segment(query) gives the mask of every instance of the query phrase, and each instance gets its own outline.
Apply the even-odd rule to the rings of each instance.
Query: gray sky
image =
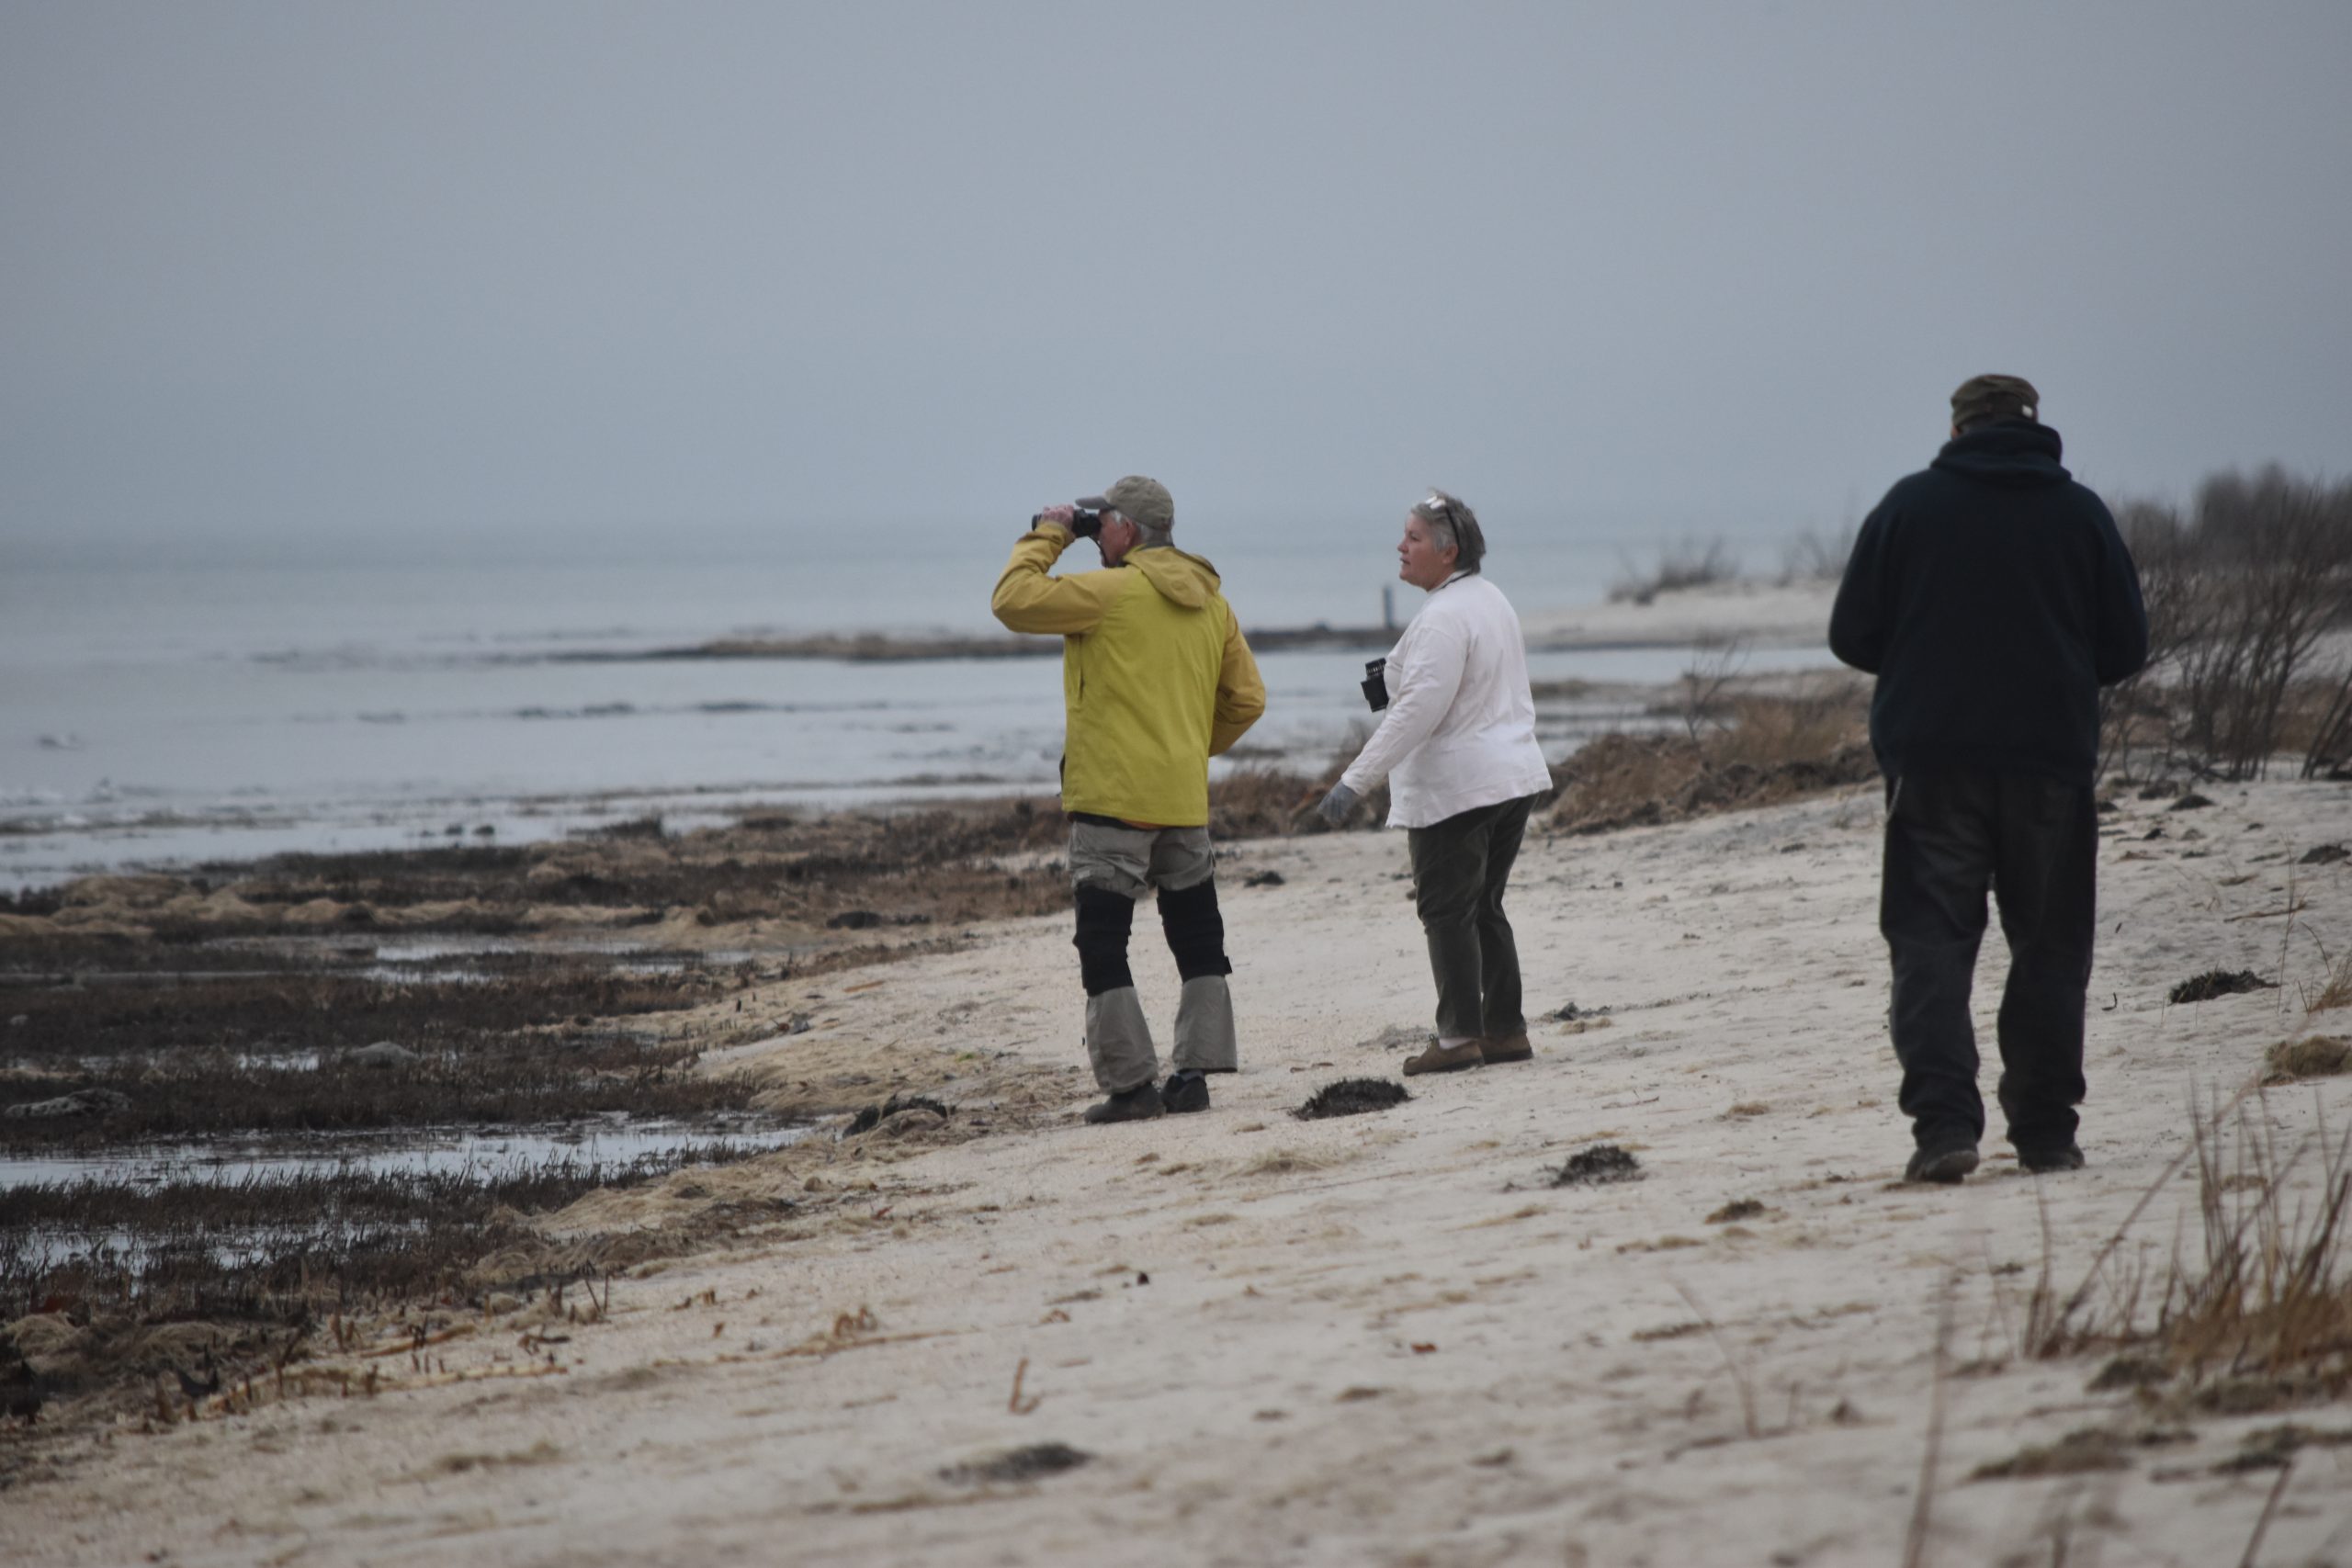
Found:
[[[1424,482],[1446,483],[1489,514],[1590,531],[1778,535],[1839,525],[1935,449],[1952,384],[1993,368],[2034,378],[2080,475],[2109,491],[2182,493],[2208,468],[2270,460],[2337,475],[2352,463],[2352,4],[2311,4],[1063,5],[164,4],[0,0],[0,557],[295,547],[303,553],[771,546],[840,524],[1000,522],[1137,468],[1173,487],[1182,527],[1394,517]]]

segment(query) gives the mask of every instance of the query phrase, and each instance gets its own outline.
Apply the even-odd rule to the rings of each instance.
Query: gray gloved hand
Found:
[[[1325,820],[1335,825],[1343,823],[1352,813],[1361,799],[1357,793],[1342,784],[1334,785],[1317,806],[1316,810]]]

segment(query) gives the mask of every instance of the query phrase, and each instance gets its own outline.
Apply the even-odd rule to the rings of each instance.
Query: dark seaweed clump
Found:
[[[1310,1120],[1359,1114],[1389,1109],[1412,1098],[1401,1085],[1384,1079],[1360,1077],[1339,1080],[1318,1090],[1292,1113],[1298,1119]]]
[[[2215,969],[2199,975],[2176,986],[2169,994],[2169,1000],[2175,1004],[2193,1003],[2276,987],[2249,969],[2233,972]]]
[[[845,1135],[857,1135],[871,1131],[890,1116],[903,1111],[919,1109],[935,1112],[944,1120],[953,1116],[951,1108],[934,1099],[923,1096],[901,1096],[894,1094],[880,1105],[869,1106],[858,1111],[845,1132]]]
[[[731,970],[633,976],[540,961],[541,972],[502,975],[496,984],[442,981],[406,984],[331,973],[201,976],[154,984],[125,982],[7,987],[5,1008],[21,1021],[6,1032],[9,1055],[40,1076],[0,1087],[0,1107],[83,1095],[84,1115],[0,1117],[0,1149],[21,1152],[90,1151],[136,1143],[229,1137],[263,1138],[432,1127],[554,1124],[619,1112],[639,1119],[685,1119],[748,1110],[756,1089],[744,1079],[695,1073],[694,1043],[662,1038],[659,1018],[738,991],[748,978]],[[416,1059],[370,1067],[363,1049],[382,1041],[395,1043]]]
[[[639,974],[589,957],[474,954],[469,979],[390,979],[350,969],[340,952],[206,946],[197,963],[153,942],[124,945],[120,963],[58,975],[17,967],[22,953],[0,953],[0,1032],[14,1076],[0,1089],[0,1154],[88,1161],[88,1177],[0,1184],[0,1324],[40,1314],[73,1346],[39,1350],[43,1397],[77,1406],[82,1396],[132,1389],[161,1366],[144,1348],[160,1335],[218,1341],[232,1368],[279,1364],[321,1321],[430,1302],[444,1309],[668,1255],[775,1222],[775,1201],[711,1204],[660,1229],[549,1243],[527,1221],[597,1190],[650,1183],[684,1167],[746,1160],[774,1145],[776,1119],[751,1109],[757,1088],[745,1078],[695,1071],[699,1046],[667,1016],[716,1002],[752,983],[747,966],[700,964]],[[341,1155],[396,1148],[456,1129],[501,1126],[549,1141],[620,1117],[632,1125],[679,1123],[678,1145],[627,1162],[594,1162],[565,1151],[489,1171],[370,1174],[339,1168]],[[103,1163],[111,1152],[137,1160],[186,1144],[258,1166],[234,1179],[143,1182]],[[741,1128],[756,1134],[741,1144],[696,1136]],[[17,1105],[53,1107],[47,1114],[5,1114]]]
[[[1554,1175],[1551,1184],[1555,1187],[1576,1185],[1595,1185],[1638,1179],[1644,1174],[1637,1160],[1631,1153],[1613,1144],[1600,1144],[1580,1151],[1570,1156]]]
[[[0,1321],[42,1322],[55,1340],[30,1367],[0,1332],[0,1414],[32,1421],[51,1400],[90,1413],[130,1399],[175,1369],[189,1398],[309,1355],[307,1343],[329,1323],[407,1303],[434,1303],[440,1310],[484,1303],[492,1292],[552,1291],[559,1305],[564,1284],[711,1243],[773,1222],[797,1205],[781,1198],[718,1204],[679,1225],[582,1242],[549,1243],[530,1230],[524,1212],[555,1209],[594,1190],[639,1186],[684,1166],[751,1157],[760,1145],[691,1145],[617,1164],[560,1160],[484,1178],[474,1172],[419,1174],[268,1173],[232,1185],[173,1182],[147,1189],[96,1180],[24,1185],[0,1190]],[[33,1450],[0,1449],[0,1494]],[[207,1375],[190,1380],[186,1364],[202,1346]]]
[[[1092,1455],[1059,1442],[1046,1442],[1007,1450],[985,1460],[947,1467],[940,1472],[942,1479],[955,1484],[1023,1482],[1074,1469],[1090,1461]]]
[[[528,1239],[516,1222],[528,1213],[558,1210],[593,1190],[638,1187],[687,1166],[733,1163],[765,1152],[765,1145],[695,1142],[629,1161],[598,1162],[560,1158],[498,1173],[350,1173],[297,1169],[224,1183],[172,1181],[145,1187],[99,1180],[28,1183],[0,1190],[0,1322],[35,1312],[134,1313],[153,1320],[299,1321],[311,1313],[445,1293],[483,1253]]]

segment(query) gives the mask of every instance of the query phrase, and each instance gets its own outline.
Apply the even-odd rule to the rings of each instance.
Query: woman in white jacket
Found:
[[[1533,708],[1520,622],[1505,595],[1480,574],[1485,541],[1475,514],[1457,498],[1435,490],[1409,512],[1399,548],[1400,578],[1429,594],[1385,663],[1388,703],[1378,728],[1319,807],[1326,818],[1338,821],[1385,774],[1392,793],[1388,826],[1407,829],[1418,908],[1438,993],[1436,1043],[1404,1063],[1407,1076],[1530,1059],[1515,938],[1503,909],[1504,892],[1534,800],[1552,782],[1533,729]]]

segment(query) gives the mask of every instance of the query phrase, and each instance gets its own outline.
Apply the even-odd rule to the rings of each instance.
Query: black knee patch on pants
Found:
[[[1121,894],[1100,886],[1081,886],[1076,891],[1077,922],[1074,942],[1080,953],[1083,987],[1090,998],[1134,985],[1127,954],[1135,901]]]
[[[1159,896],[1159,908],[1166,940],[1183,980],[1231,974],[1232,967],[1225,953],[1223,925],[1213,876],[1182,891],[1162,890]]]

